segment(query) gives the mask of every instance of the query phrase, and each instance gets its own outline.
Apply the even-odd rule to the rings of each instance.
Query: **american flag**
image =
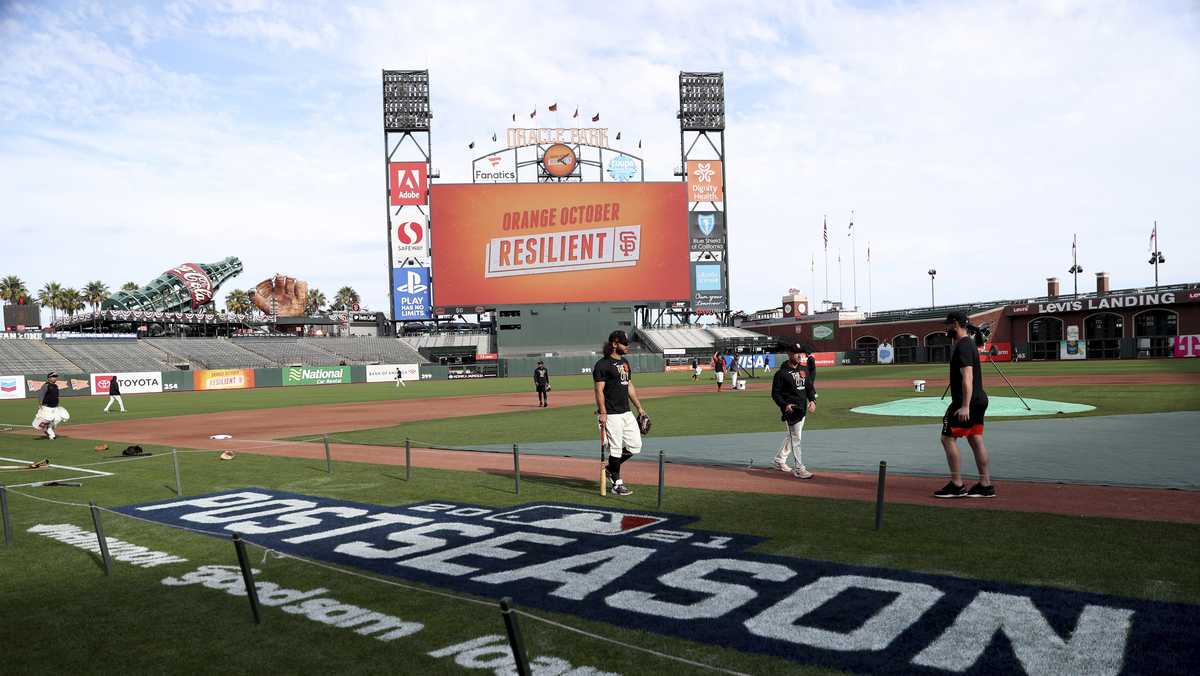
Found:
[[[828,234],[827,221],[823,219],[823,233],[825,248],[827,251],[828,247]]]
[[[1157,236],[1156,232],[1157,230],[1156,223],[1155,221],[1150,238],[1150,253],[1154,253],[1157,241]]]

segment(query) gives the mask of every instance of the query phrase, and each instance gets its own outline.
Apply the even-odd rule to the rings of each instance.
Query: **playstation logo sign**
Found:
[[[422,283],[422,274],[411,270],[405,272],[405,284],[395,287],[398,292],[410,294],[417,294],[425,292],[428,289],[428,285]]]
[[[395,267],[392,272],[392,281],[394,290],[393,299],[393,319],[397,321],[408,320],[421,320],[428,319],[431,304],[430,283],[430,271],[428,267]]]

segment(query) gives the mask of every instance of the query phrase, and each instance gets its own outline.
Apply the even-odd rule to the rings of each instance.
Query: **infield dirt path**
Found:
[[[324,449],[318,444],[281,441],[277,438],[389,426],[412,421],[535,409],[534,394],[524,393],[303,406],[131,420],[69,426],[71,436],[203,449],[233,450],[270,455],[323,459]],[[1200,523],[1200,492],[1005,481],[999,487],[1002,498],[938,500],[929,495],[942,481],[925,477],[889,476],[886,489],[887,502],[964,508],[1005,510],[1177,522]],[[804,482],[775,471],[670,464],[666,473],[668,486],[874,501],[877,481],[874,474],[816,472],[818,477]],[[512,459],[507,454],[413,449],[414,466],[512,474]],[[1014,379],[1016,386],[1123,384],[1200,384],[1200,374],[1029,376]],[[521,458],[523,478],[550,477],[598,480],[598,461],[528,455]],[[404,464],[403,453],[393,447],[332,444],[333,456],[339,461]],[[821,389],[911,388],[911,379],[881,380],[818,380]],[[643,490],[654,490],[658,468],[650,462],[627,463],[624,474],[630,485],[644,484]],[[711,384],[643,388],[638,392],[645,399],[713,391]],[[591,390],[572,390],[553,393],[555,406],[584,405],[594,401]],[[232,440],[210,440],[213,434],[232,434]],[[988,386],[1004,386],[998,378]],[[940,382],[926,379],[932,388]]]

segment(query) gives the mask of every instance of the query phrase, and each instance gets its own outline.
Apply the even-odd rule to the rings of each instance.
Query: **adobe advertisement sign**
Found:
[[[422,218],[398,217],[392,221],[392,262],[397,267],[402,267],[405,262],[414,259],[421,265],[427,265],[430,253],[428,229],[428,223]]]
[[[426,164],[422,162],[391,162],[389,166],[389,198],[391,206],[421,205],[426,204],[426,195],[428,187],[428,169]]]
[[[184,263],[169,270],[165,273],[180,281],[187,289],[191,297],[191,305],[193,309],[212,301],[214,288],[211,278],[200,266],[194,263]]]
[[[750,653],[766,654],[796,664],[856,673],[917,674],[1194,674],[1200,666],[1200,643],[1194,638],[1200,607],[1055,588],[874,567],[762,553],[760,536],[693,529],[694,517],[612,505],[601,507],[561,503],[527,503],[504,507],[433,501],[389,506],[259,488],[244,488],[116,508],[123,514],[226,539],[236,534],[255,544],[282,553],[483,598],[512,597],[517,605]]]
[[[722,252],[726,242],[726,233],[723,213],[714,211],[693,211],[688,213],[689,225],[689,246],[691,252]]]
[[[692,202],[724,202],[722,162],[718,160],[687,160],[687,169],[688,200]]]
[[[430,318],[431,301],[430,284],[430,267],[397,267],[392,270],[392,281],[394,292],[393,320],[397,321],[406,320],[424,320]]]
[[[691,262],[692,300],[692,308],[697,309],[723,310],[727,309],[727,296],[724,284],[724,263],[720,261]]]
[[[434,300],[437,306],[485,306],[501,304],[671,300],[683,301],[689,294],[685,187],[679,183],[606,183],[434,185],[431,215],[439,230],[439,256],[433,260],[433,273],[438,281]]]

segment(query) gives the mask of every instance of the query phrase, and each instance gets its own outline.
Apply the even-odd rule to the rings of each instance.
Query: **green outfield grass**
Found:
[[[595,436],[594,405],[532,409],[531,410],[410,422],[401,425],[330,434],[330,439],[337,442],[392,446],[402,445],[406,437],[427,444],[468,447],[482,444],[567,441],[590,439]],[[774,432],[780,430],[779,413],[764,386],[738,393],[708,393],[650,399],[643,402],[654,421],[654,437],[763,432]],[[1048,417],[1068,417],[1194,410],[1200,410],[1200,388],[1190,385],[1135,385],[1118,387],[1051,387],[1021,388],[1022,395],[1033,398],[1091,404],[1096,410],[1063,416],[1034,416],[1008,419],[1031,420]],[[817,411],[806,420],[805,430],[930,424],[930,418],[867,415],[850,412],[852,407],[885,402],[914,395],[911,391],[894,388],[867,388],[863,389],[825,389],[820,394]],[[993,389],[992,395],[1011,396],[1011,392]],[[302,440],[314,440],[318,437],[297,437]]]
[[[483,635],[504,633],[498,613],[470,603],[403,590],[309,566],[295,560],[268,558],[251,546],[251,560],[261,579],[294,589],[326,588],[336,599],[425,624],[425,631],[387,644],[264,607],[264,624],[253,626],[246,599],[195,586],[167,588],[159,581],[210,564],[237,565],[230,542],[105,514],[107,536],[184,557],[189,561],[147,570],[116,562],[113,577],[105,578],[95,555],[25,531],[35,524],[70,523],[91,530],[89,511],[9,494],[15,542],[0,549],[0,625],[5,626],[4,673],[336,673],[351,668],[357,673],[456,674],[452,660],[427,658],[426,652]],[[1200,603],[1200,580],[1193,561],[1200,548],[1200,526],[890,504],[883,531],[872,531],[872,505],[856,502],[669,488],[663,511],[698,516],[695,528],[752,534],[768,538],[757,550],[782,555],[1097,592],[1158,601]],[[414,468],[412,481],[404,481],[402,468],[338,462],[329,476],[320,462],[242,454],[232,462],[217,461],[215,452],[181,454],[185,495],[251,485],[387,505],[431,499],[502,507],[537,500],[613,506],[596,495],[590,481],[524,476],[521,496],[514,495],[510,476]],[[168,455],[103,467],[117,476],[85,480],[82,488],[19,489],[43,498],[113,506],[172,498],[174,477]],[[528,621],[522,626],[533,655],[549,654],[621,674],[704,673]],[[570,625],[646,647],[754,674],[815,674],[832,672],[559,614],[539,613]],[[92,440],[62,439],[51,446],[19,435],[0,434],[0,455],[15,458],[49,457],[57,463],[79,466],[106,459],[91,450]],[[654,510],[654,491],[643,490],[618,504],[631,509]],[[0,482],[11,484],[52,475],[26,472],[0,474]]]

